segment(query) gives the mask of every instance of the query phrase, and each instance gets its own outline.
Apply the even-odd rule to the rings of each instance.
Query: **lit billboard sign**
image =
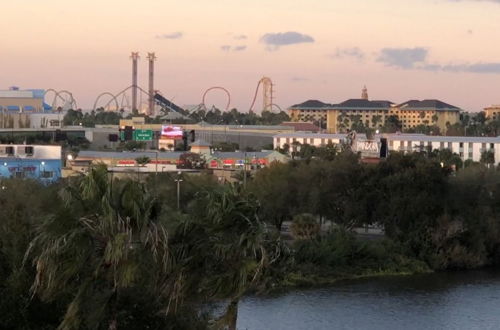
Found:
[[[380,146],[378,141],[372,140],[356,140],[355,147],[355,151],[360,153],[362,158],[369,157],[379,157],[380,150]]]
[[[178,139],[182,139],[183,135],[183,131],[181,127],[173,126],[162,126],[162,129],[161,134],[162,138],[173,139],[177,140]]]
[[[358,141],[360,140],[356,141],[356,150],[359,152],[375,152],[375,153],[379,152],[379,146],[377,142],[372,140]]]

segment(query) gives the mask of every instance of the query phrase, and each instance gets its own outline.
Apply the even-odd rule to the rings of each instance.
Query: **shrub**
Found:
[[[299,214],[294,217],[291,227],[291,231],[292,235],[295,239],[310,239],[315,237],[319,234],[320,230],[320,226],[317,222],[315,217],[311,214],[305,213],[303,214]]]

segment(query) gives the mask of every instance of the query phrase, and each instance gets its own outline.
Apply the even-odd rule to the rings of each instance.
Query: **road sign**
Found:
[[[153,137],[153,131],[151,130],[146,130],[136,129],[135,131],[134,129],[133,137],[135,141],[152,141]]]

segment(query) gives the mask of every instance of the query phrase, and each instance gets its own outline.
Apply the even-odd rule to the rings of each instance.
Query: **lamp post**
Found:
[[[243,183],[245,191],[246,189],[246,184],[247,180],[246,175],[247,177],[246,173],[247,157],[247,153],[245,150],[244,155],[244,164],[243,168],[244,174],[243,172],[244,176],[244,181]]]
[[[39,171],[39,178],[44,178],[43,174],[45,167],[45,163],[43,160],[40,164]]]
[[[178,178],[173,181],[177,183],[177,209],[180,210],[180,184],[183,180],[181,178],[181,174],[180,170],[177,174],[178,174]]]

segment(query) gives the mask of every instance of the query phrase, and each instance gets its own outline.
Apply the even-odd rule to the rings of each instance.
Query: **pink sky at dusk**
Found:
[[[155,51],[157,56],[155,88],[179,105],[200,103],[203,92],[211,86],[223,86],[232,92],[232,106],[242,111],[248,111],[258,79],[269,76],[275,84],[275,102],[283,108],[312,98],[333,103],[360,96],[363,85],[368,87],[370,98],[390,100],[397,103],[412,99],[437,98],[470,111],[476,111],[500,101],[500,1],[456,0],[256,0],[144,0],[140,1],[118,0],[17,0],[0,3],[1,18],[0,23],[0,90],[16,84],[22,88],[65,89],[72,92],[81,108],[91,108],[98,94],[105,91],[116,93],[131,84],[130,51],[140,51],[139,73],[140,85],[147,89],[147,52]],[[214,91],[207,102],[222,107],[224,103],[224,96]]]

